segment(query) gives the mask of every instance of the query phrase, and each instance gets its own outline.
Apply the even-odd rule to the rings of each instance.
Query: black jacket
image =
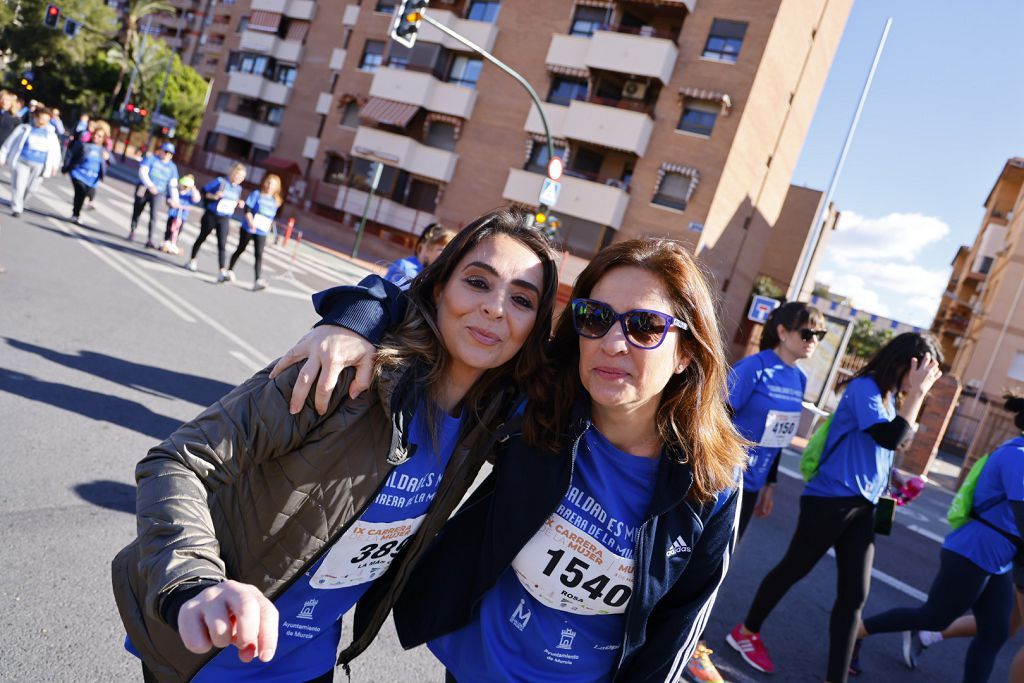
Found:
[[[62,173],[67,174],[79,165],[85,161],[86,147],[88,143],[84,143],[79,140],[74,142],[68,151],[65,162],[62,168]],[[103,160],[100,165],[99,177],[98,180],[103,180],[106,174],[107,161]]]

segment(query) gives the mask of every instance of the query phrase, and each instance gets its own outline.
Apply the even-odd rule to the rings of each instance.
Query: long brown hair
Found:
[[[448,282],[460,261],[481,242],[503,234],[529,248],[540,259],[543,269],[543,281],[534,325],[521,349],[502,366],[485,371],[464,399],[465,406],[478,416],[486,401],[512,384],[532,396],[539,393],[532,385],[540,374],[546,360],[545,348],[550,337],[557,280],[556,255],[546,237],[532,226],[529,213],[514,209],[500,209],[484,215],[463,228],[445,248],[437,259],[422,271],[414,281],[407,293],[409,304],[404,320],[394,332],[387,337],[376,358],[377,372],[420,362],[427,370],[422,380],[432,404],[436,405],[437,393],[452,361],[444,347],[437,321],[436,292]]]
[[[267,191],[268,184],[272,181],[276,181],[276,188],[272,196],[274,197],[279,207],[284,203],[283,197],[281,193],[282,187],[282,183],[281,179],[278,175],[270,173],[265,176],[262,181],[260,187],[260,192],[270,194]]]
[[[654,274],[662,283],[673,305],[672,315],[685,321],[689,328],[682,338],[682,350],[692,361],[682,373],[673,375],[664,389],[656,417],[656,427],[671,456],[690,464],[694,478],[692,496],[702,502],[710,501],[717,493],[733,486],[737,469],[745,466],[744,441],[733,425],[726,408],[728,367],[713,299],[705,275],[681,245],[671,240],[646,237],[616,243],[601,250],[577,278],[571,298],[587,298],[601,279],[611,270],[622,267],[637,267]],[[524,434],[527,438],[547,435],[540,442],[552,449],[557,449],[559,436],[568,431],[573,405],[583,388],[579,378],[579,341],[568,304],[558,321],[551,349],[551,378],[547,390],[548,400],[527,405]]]

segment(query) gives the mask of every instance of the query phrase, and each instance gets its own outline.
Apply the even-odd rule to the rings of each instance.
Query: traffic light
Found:
[[[80,28],[80,24],[70,19],[66,19],[64,25],[63,31],[65,35],[72,38],[76,36]]]
[[[26,78],[22,78],[20,84],[28,91],[33,91],[33,84]]]
[[[47,6],[47,7],[43,20],[45,26],[52,29],[56,29],[58,26],[60,11],[57,5],[51,4]]]
[[[423,14],[428,4],[428,0],[403,0],[395,12],[391,35],[394,40],[408,48],[412,48],[415,42]]]

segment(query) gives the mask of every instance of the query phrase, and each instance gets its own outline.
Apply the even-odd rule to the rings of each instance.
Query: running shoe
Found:
[[[190,259],[185,265],[186,269],[192,272],[196,272],[198,268],[196,259]]]
[[[726,637],[727,643],[740,654],[744,661],[757,670],[766,673],[774,673],[774,666],[766,649],[758,633],[743,634],[741,625],[737,625]]]
[[[235,273],[231,270],[229,269],[226,274],[227,276],[228,281],[233,282],[235,282],[236,278]]]
[[[130,230],[126,238],[127,241],[132,242],[134,241],[134,237],[135,229],[137,229],[133,226]]]
[[[151,241],[147,241],[144,246],[145,249],[158,249],[158,247],[155,243]]]
[[[859,661],[859,657],[862,641],[858,639],[855,643],[850,663],[848,669],[848,676],[857,676],[861,674],[863,669],[862,668]]]
[[[222,269],[219,273],[217,279],[217,283],[222,283],[227,282],[229,278],[228,279],[227,271]]]
[[[903,660],[908,669],[912,670],[916,669],[917,661],[922,652],[928,647],[923,641],[921,637],[921,631],[904,631],[902,634],[902,648]]]
[[[266,289],[268,285],[263,279],[257,279],[253,286],[253,291],[260,291]]]
[[[723,678],[711,660],[710,655],[714,652],[703,644],[698,644],[697,648],[687,664],[685,671],[685,677],[689,680],[695,683],[725,683]]]

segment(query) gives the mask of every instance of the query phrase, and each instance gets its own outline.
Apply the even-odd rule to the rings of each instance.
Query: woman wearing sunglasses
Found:
[[[499,446],[493,471],[437,536],[397,602],[394,618],[404,647],[426,643],[448,670],[449,681],[621,681],[676,680],[691,655],[729,565],[738,509],[738,477],[745,460],[743,442],[729,419],[726,406],[727,370],[712,297],[702,274],[680,244],[646,237],[615,244],[602,250],[579,276],[551,343],[546,396],[526,401],[520,430]]]
[[[941,374],[937,363],[941,357],[933,338],[916,333],[903,333],[887,344],[848,382],[833,417],[817,474],[807,482],[802,495],[797,526],[785,555],[761,582],[745,620],[727,636],[727,642],[755,669],[771,674],[775,668],[759,634],[763,623],[790,588],[811,571],[830,548],[835,548],[838,592],[830,617],[829,652],[826,679],[829,683],[845,683],[850,673],[858,622],[869,591],[874,552],[875,507],[891,482],[895,449],[913,435],[914,425],[926,394]]]
[[[733,413],[733,421],[742,436],[755,445],[748,451],[749,461],[744,472],[743,492],[737,538],[742,538],[753,514],[764,519],[773,511],[774,492],[782,449],[789,445],[799,423],[806,386],[806,374],[795,364],[799,360],[809,358],[826,334],[824,317],[819,310],[804,302],[788,302],[772,311],[764,327],[760,341],[760,352],[743,359],[734,365],[730,376],[729,405]],[[711,659],[712,651],[702,639],[687,666],[687,677],[697,683],[721,683],[723,679]]]
[[[557,275],[553,251],[521,212],[496,211],[470,223],[417,279],[408,294],[408,312],[375,356],[371,390],[356,398],[334,397],[326,414],[318,415],[310,404],[290,415],[286,398],[295,372],[272,381],[263,370],[153,448],[136,468],[138,537],[113,562],[114,596],[130,639],[126,646],[142,659],[145,681],[332,682],[336,661],[344,664],[368,646],[387,616],[405,575],[469,488],[512,404],[513,388],[538,377],[550,331]],[[339,655],[342,616],[357,603],[353,642]]]

